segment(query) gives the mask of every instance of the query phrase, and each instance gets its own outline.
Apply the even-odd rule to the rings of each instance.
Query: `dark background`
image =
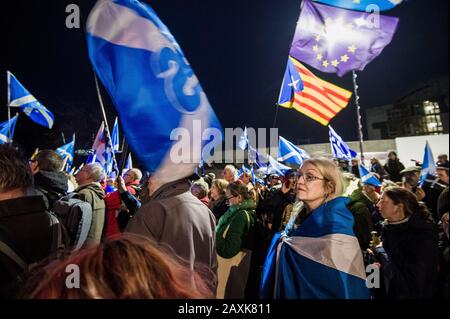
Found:
[[[145,2],[151,5],[175,37],[189,60],[221,122],[224,127],[272,127],[275,115],[275,107],[285,68],[288,53],[298,18],[301,1],[245,0],[211,1],[199,0],[157,0]],[[39,126],[21,113],[15,133],[15,141],[23,144],[29,153],[36,148],[55,148],[63,144],[61,133],[68,139],[75,132],[77,136],[76,149],[89,148],[102,119],[93,78],[93,72],[88,58],[83,29],[67,29],[65,24],[67,4],[74,3],[80,6],[83,24],[95,0],[16,0],[2,3],[1,29],[4,33],[0,61],[0,100],[6,105],[6,69],[10,70],[34,96],[55,114],[55,124],[52,130]],[[383,14],[400,17],[399,28],[392,42],[358,77],[360,98],[363,109],[391,103],[415,87],[435,78],[448,77],[448,12],[449,0],[410,0]],[[328,129],[296,111],[280,108],[277,121],[279,134],[299,144],[328,142]],[[331,123],[344,139],[357,140],[356,113],[353,101]],[[334,74],[325,74],[311,68],[315,74],[346,89],[353,90],[351,73],[341,78]],[[113,106],[103,90],[109,122],[111,126],[116,115]],[[7,107],[0,107],[0,122],[7,119]]]

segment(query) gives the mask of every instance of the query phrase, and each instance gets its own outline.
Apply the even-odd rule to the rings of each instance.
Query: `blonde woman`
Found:
[[[297,201],[294,205],[290,220],[284,232],[277,233],[274,237],[265,262],[260,293],[262,298],[313,299],[368,298],[369,294],[365,284],[366,275],[361,251],[357,240],[353,232],[353,216],[346,206],[350,200],[341,196],[344,191],[342,174],[332,160],[324,158],[313,158],[305,161],[300,170],[297,185]]]

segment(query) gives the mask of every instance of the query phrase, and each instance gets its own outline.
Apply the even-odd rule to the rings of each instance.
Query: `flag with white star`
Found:
[[[287,65],[286,69],[281,89],[278,104],[281,105],[284,103],[289,102],[293,99],[295,93],[301,92],[303,89],[303,84],[302,80],[298,71],[295,67],[290,57],[288,59]]]
[[[310,0],[304,0],[303,5],[291,48],[290,55],[310,65],[323,72],[330,73],[337,73],[340,77],[352,70],[363,70],[367,64],[376,58],[391,41],[397,28],[399,20],[398,18],[371,13],[347,10],[311,2]]]

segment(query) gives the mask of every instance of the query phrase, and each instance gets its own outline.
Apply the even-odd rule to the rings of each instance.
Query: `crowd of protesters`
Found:
[[[342,296],[338,290],[343,276],[328,273],[329,287],[324,287],[315,279],[319,266],[309,265],[298,272],[293,263],[285,261],[291,257],[286,249],[279,249],[283,243],[301,243],[302,249],[321,256],[323,264],[333,264],[335,257],[318,240],[309,242],[312,234],[339,233],[337,251],[352,258],[350,277],[364,278],[366,265],[374,265],[379,269],[381,286],[368,291],[373,298],[448,298],[449,287],[448,248],[448,199],[449,165],[446,155],[439,155],[436,175],[420,181],[421,170],[419,166],[405,167],[392,150],[385,165],[375,158],[371,159],[371,173],[382,182],[382,186],[368,179],[362,180],[356,158],[350,162],[319,158],[309,159],[298,169],[255,177],[249,169],[226,165],[221,176],[211,173],[201,176],[195,175],[166,184],[156,176],[148,176],[135,167],[108,184],[101,164],[87,164],[73,177],[62,171],[64,162],[55,151],[41,150],[30,159],[26,158],[18,146],[4,143],[0,148],[0,298],[308,298],[360,298],[364,289],[354,284]],[[79,267],[79,288],[67,287],[67,266]]]

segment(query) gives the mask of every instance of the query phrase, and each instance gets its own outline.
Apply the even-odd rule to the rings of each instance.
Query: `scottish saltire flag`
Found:
[[[84,164],[83,162],[73,173],[74,174],[70,174],[74,176],[78,174],[79,171],[83,168]],[[95,161],[91,163],[93,163],[96,161],[94,160]],[[89,162],[88,164],[90,164]]]
[[[251,167],[250,169],[251,173],[252,183],[253,185],[257,185],[254,183],[256,182],[256,178],[254,169],[254,165],[252,164],[251,163]]]
[[[426,141],[426,142],[422,164],[422,168],[419,185],[422,186],[423,184],[426,180],[428,175],[436,176],[436,165],[432,151],[428,141]]]
[[[238,142],[238,145],[241,150],[243,150],[247,149],[248,145],[248,133],[247,128],[246,126]]]
[[[339,197],[322,205],[313,211],[307,219],[296,228],[292,227],[293,215],[285,231],[276,234],[273,239],[265,261],[261,283],[260,297],[265,299],[366,299],[370,297],[368,288],[366,286],[366,276],[363,258],[358,241],[353,231],[354,216],[345,206],[350,202],[349,198]]]
[[[250,145],[247,147],[249,148],[248,155],[248,162],[250,163],[254,163],[256,164],[258,168],[263,168],[268,166],[269,158],[268,159],[267,155],[264,155],[258,152],[258,150]]]
[[[303,89],[303,84],[302,80],[298,71],[294,65],[291,58],[289,56],[288,60],[285,73],[280,92],[278,103],[279,105],[287,102],[291,102],[294,97],[295,93],[300,93]]]
[[[290,51],[290,55],[301,61],[310,65],[323,72],[336,73],[341,76],[352,70],[363,70],[367,64],[376,58],[391,41],[397,28],[399,19],[394,17],[379,15],[374,18],[373,14],[337,8],[311,2],[310,0],[304,0],[299,19]]]
[[[116,169],[114,166],[113,152],[110,138],[105,127],[104,122],[102,122],[95,139],[92,148],[95,154],[95,162],[100,163],[103,167],[107,176],[110,176],[114,169]],[[91,158],[87,160],[93,160]]]
[[[289,57],[289,59],[297,70],[300,75],[303,82],[303,90],[299,92],[295,92],[292,100],[278,105],[287,108],[292,108],[320,123],[325,126],[343,109],[347,106],[353,93],[331,83],[321,79],[315,75],[296,59]]]
[[[89,155],[86,161],[86,164],[92,164],[96,162],[96,155],[94,151],[93,153]]]
[[[133,168],[132,157],[131,158],[131,153],[129,153],[127,159],[124,169],[125,172]]]
[[[114,125],[111,138],[112,148],[114,152],[115,153],[119,152],[119,143],[120,145],[119,136],[119,131],[118,122],[118,118],[116,117],[114,124]]]
[[[299,148],[291,142],[280,136],[279,138],[278,157],[277,161],[301,166],[304,160],[309,158],[309,155],[303,150]]]
[[[385,11],[390,10],[402,3],[402,0],[315,0],[315,1],[332,6],[346,9],[371,12],[374,10],[379,11]]]
[[[118,0],[114,1],[98,1],[90,14],[87,24],[87,37],[90,59],[99,77],[111,96],[120,119],[129,145],[146,170],[154,172],[154,176],[165,183],[191,175],[200,161],[209,159],[202,155],[202,149],[205,144],[209,147],[219,145],[222,141],[218,138],[205,141],[201,138],[203,132],[221,132],[222,128],[197,78],[175,39],[168,29],[149,6],[135,0]],[[190,137],[184,139],[187,131]]]
[[[17,115],[8,121],[1,123],[0,124],[0,144],[3,144],[12,142],[15,128],[17,121],[18,115]]]
[[[266,169],[266,174],[271,174],[275,173],[281,176],[284,175],[284,174],[286,171],[291,169],[291,167],[285,165],[281,163],[280,163],[272,157],[273,156],[268,155],[269,160],[269,164],[267,168]]]
[[[350,160],[356,157],[357,153],[348,146],[342,139],[334,130],[331,126],[327,126],[329,127],[329,135],[331,146],[332,154],[333,158]]]
[[[7,71],[8,95],[8,106],[13,107],[20,107],[25,114],[30,117],[30,119],[39,124],[47,127],[52,128],[54,122],[54,118],[53,114],[34,97],[17,79],[11,72]]]
[[[376,187],[380,187],[383,185],[382,184],[378,178],[377,178],[373,172],[369,172],[369,171],[366,167],[361,164],[359,164],[359,170],[362,184],[366,184],[375,186]]]
[[[62,146],[56,149],[56,153],[60,155],[63,160],[67,160],[66,168],[66,172],[70,172],[73,163],[74,155],[75,136],[74,134],[73,139],[70,143],[69,143]]]

